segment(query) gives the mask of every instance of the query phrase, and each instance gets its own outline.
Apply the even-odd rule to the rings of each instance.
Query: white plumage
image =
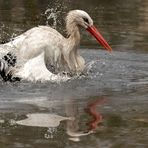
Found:
[[[73,74],[79,73],[83,71],[85,67],[85,62],[83,58],[79,54],[77,50],[80,42],[80,38],[79,27],[83,27],[93,35],[106,49],[111,50],[110,46],[107,44],[103,38],[93,26],[93,22],[90,16],[85,12],[81,10],[74,10],[69,12],[66,18],[66,25],[67,35],[70,37],[65,38],[58,32],[52,28],[47,26],[43,26],[35,27],[29,30],[8,43],[0,46],[0,53],[1,57],[9,52],[14,53],[17,57],[17,63],[15,67],[10,71],[13,71],[13,75],[24,79],[31,80],[54,80],[58,77],[55,75],[61,73],[62,71]],[[53,67],[53,70],[50,72],[46,67]]]

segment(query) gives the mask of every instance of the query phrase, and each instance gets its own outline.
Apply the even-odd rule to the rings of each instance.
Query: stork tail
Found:
[[[4,81],[10,81],[11,82],[18,81],[21,80],[17,77],[13,77],[13,75],[11,71],[12,69],[16,64],[16,60],[17,60],[15,55],[14,55],[10,53],[6,54],[6,55],[1,58],[3,59],[0,59],[0,75]]]

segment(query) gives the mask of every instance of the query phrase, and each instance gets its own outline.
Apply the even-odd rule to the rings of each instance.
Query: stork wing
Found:
[[[45,64],[44,57],[44,53],[43,51],[40,55],[27,61],[23,66],[23,67],[20,68],[16,74],[15,72],[15,76],[19,77],[26,80],[33,81],[48,81],[46,80],[53,81],[58,81],[59,79],[62,80],[66,80],[69,78],[61,77],[50,72],[47,68]]]

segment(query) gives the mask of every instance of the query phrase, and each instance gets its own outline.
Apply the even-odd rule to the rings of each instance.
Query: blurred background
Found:
[[[114,50],[123,51],[129,51],[134,50],[137,52],[148,52],[148,0],[131,0],[133,1],[125,0],[80,0],[35,0],[0,0],[0,42],[3,43],[9,40],[13,37],[20,34],[25,31],[35,26],[42,25],[48,25],[52,26],[65,35],[65,23],[64,19],[68,11],[75,9],[81,9],[87,11],[93,19],[95,25],[100,31],[106,39],[110,43]],[[91,48],[96,49],[102,47],[86,32],[82,30],[83,37],[82,35],[81,48]]]

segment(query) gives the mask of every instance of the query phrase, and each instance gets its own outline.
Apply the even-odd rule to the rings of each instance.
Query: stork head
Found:
[[[92,36],[94,36],[101,45],[110,52],[112,51],[112,49],[107,42],[100,33],[95,27],[93,24],[93,21],[89,15],[89,14],[82,10],[73,10],[69,12],[66,19],[67,21],[67,25],[73,27],[75,26],[71,25],[72,24],[76,24],[74,25],[80,26],[84,28],[89,32],[90,32]]]

